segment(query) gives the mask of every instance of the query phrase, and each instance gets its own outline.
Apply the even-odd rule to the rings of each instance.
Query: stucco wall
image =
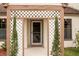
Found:
[[[27,55],[28,53],[30,49],[30,43],[31,45],[30,40],[30,34],[31,36],[30,32],[31,28],[30,30],[30,25],[31,19],[24,19],[24,51],[25,51],[27,51],[27,53],[25,52],[24,53],[24,55]],[[43,19],[43,23],[42,21],[43,25],[43,29],[42,27],[43,31],[43,43],[42,50],[45,51],[46,56],[47,54],[47,19]],[[39,52],[42,53],[44,52]],[[31,52],[32,51],[30,51],[30,52]],[[29,49],[29,50],[28,50],[28,49]]]
[[[43,39],[44,43],[43,41],[44,47],[47,51],[47,45],[48,35],[47,37],[48,33],[47,35],[47,28],[48,30],[47,25],[48,25],[47,22],[48,19],[44,19],[43,22]]]
[[[75,42],[74,44],[75,40],[75,34],[79,29],[79,15],[65,15],[64,19],[65,18],[71,18],[72,20],[72,40],[70,41],[64,41],[64,47],[75,47]]]
[[[31,40],[30,35],[31,35],[30,32],[31,28],[30,30],[30,24],[31,20],[29,19],[24,19],[24,48],[30,47],[30,38]],[[47,48],[47,19],[43,19],[43,29],[42,27],[43,31],[43,47]]]
[[[24,19],[24,49],[28,48],[27,47],[27,36],[28,38],[27,33],[27,19]]]

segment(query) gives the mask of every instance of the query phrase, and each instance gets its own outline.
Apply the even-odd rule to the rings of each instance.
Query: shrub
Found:
[[[56,56],[60,55],[60,46],[59,48],[60,44],[59,38],[60,40],[59,36],[59,32],[58,23],[58,18],[59,17],[55,16],[55,24],[54,22],[55,26],[54,35],[54,40],[52,44],[53,45],[52,48],[52,55]]]
[[[76,47],[79,48],[79,31],[77,31],[76,36]]]
[[[6,51],[6,42],[4,41],[2,45],[1,44],[2,49],[5,49]]]
[[[13,30],[12,35],[11,44],[10,49],[11,47],[10,55],[12,56],[16,56],[18,51],[18,40],[16,27],[16,17],[14,15],[13,26]]]

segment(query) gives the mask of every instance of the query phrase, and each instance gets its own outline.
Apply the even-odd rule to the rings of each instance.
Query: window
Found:
[[[67,40],[72,40],[72,19],[64,19],[64,39]]]
[[[0,19],[0,41],[4,40],[5,38],[6,40],[6,19]]]

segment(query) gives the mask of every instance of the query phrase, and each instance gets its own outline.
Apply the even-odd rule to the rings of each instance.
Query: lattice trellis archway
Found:
[[[50,55],[51,51],[53,39],[54,31],[54,17],[57,16],[59,20],[59,31],[61,36],[61,16],[62,18],[60,10],[34,10],[20,9],[10,9],[9,11],[10,15],[9,13],[10,21],[10,38],[11,40],[12,28],[13,23],[12,25],[13,21],[13,18],[15,14],[17,18],[17,24],[18,38],[18,42],[19,48],[18,46],[19,51],[18,49],[18,55],[23,55],[23,18],[49,18],[46,20],[49,20],[48,24],[49,22],[48,26],[49,24],[48,28],[49,27],[48,29],[50,30],[48,30],[49,34],[48,32],[49,36],[48,37],[49,41],[49,45],[48,43],[49,47],[48,46],[49,50],[48,51]]]

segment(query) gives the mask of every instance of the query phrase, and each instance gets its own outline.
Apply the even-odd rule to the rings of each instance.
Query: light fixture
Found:
[[[5,22],[4,18],[2,21],[3,22]]]

